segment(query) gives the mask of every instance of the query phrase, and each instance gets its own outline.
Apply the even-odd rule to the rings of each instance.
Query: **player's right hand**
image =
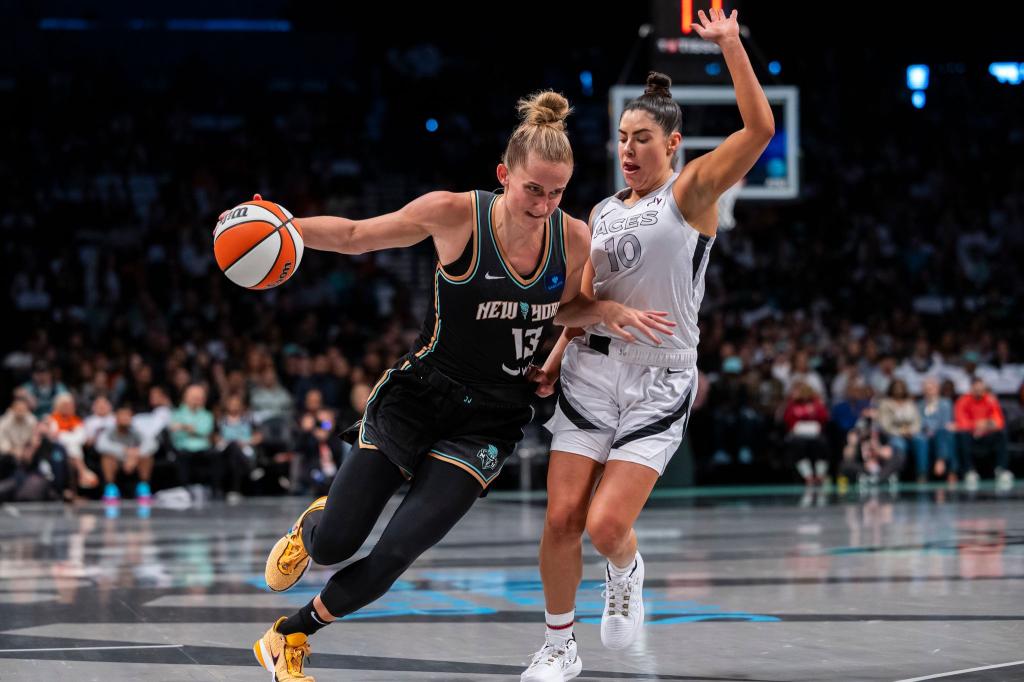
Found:
[[[218,218],[218,222],[222,221],[225,217],[232,209],[229,209],[224,211],[220,214]],[[257,193],[253,195],[253,201],[261,201],[262,199],[261,194]]]
[[[539,397],[549,397],[554,391],[554,385],[558,378],[557,372],[547,371],[541,367],[532,364],[527,368],[526,379],[537,384],[535,392]]]

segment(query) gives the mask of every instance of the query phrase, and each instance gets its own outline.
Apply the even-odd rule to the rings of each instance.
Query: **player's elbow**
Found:
[[[766,145],[775,135],[774,117],[769,113],[767,119],[754,125],[746,127],[752,137]]]
[[[346,255],[359,255],[364,254],[373,250],[372,244],[367,237],[367,230],[361,228],[356,220],[349,225],[345,226],[340,232],[337,242],[335,250]]]

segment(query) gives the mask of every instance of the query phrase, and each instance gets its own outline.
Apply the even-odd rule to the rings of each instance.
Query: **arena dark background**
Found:
[[[258,192],[301,215],[329,213],[357,218],[387,212],[428,190],[488,188],[515,117],[515,100],[542,87],[564,92],[576,110],[568,123],[577,166],[562,207],[579,218],[610,191],[607,88],[641,83],[652,61],[652,39],[637,34],[654,17],[648,2],[614,8],[581,2],[438,9],[384,5],[356,12],[346,2],[328,10],[302,2],[179,2],[153,6],[124,2],[33,2],[8,5],[4,12],[0,97],[5,115],[0,200],[5,308],[0,384],[4,405],[42,363],[76,396],[82,417],[97,393],[121,400],[142,394],[133,373],[144,364],[177,402],[184,382],[208,383],[211,409],[219,405],[234,371],[249,388],[260,368],[272,363],[300,413],[307,388],[328,390],[339,422],[358,415],[349,390],[369,383],[410,345],[428,295],[432,253],[427,243],[406,252],[353,258],[309,251],[294,279],[275,292],[249,292],[230,284],[213,263],[210,233],[217,214]],[[797,480],[785,458],[777,397],[717,390],[727,357],[741,357],[743,379],[763,388],[775,359],[805,351],[825,383],[854,363],[869,384],[888,355],[901,364],[922,338],[952,368],[1020,366],[1024,349],[1021,297],[1024,292],[1024,88],[1000,83],[987,72],[989,62],[1024,60],[1011,16],[927,15],[917,6],[812,7],[747,2],[740,8],[751,59],[762,83],[800,86],[802,195],[791,202],[739,202],[736,227],[715,245],[702,314],[701,368],[710,391],[690,430],[696,483]],[[228,18],[288,22],[288,32],[167,30],[168,20]],[[717,420],[744,413],[755,432],[753,462],[740,465]],[[911,107],[905,67],[918,62],[932,67],[926,107]],[[1000,395],[1018,445],[1022,394],[1019,386]],[[325,372],[312,367],[332,347],[341,351]],[[850,331],[864,336],[860,354],[849,351]],[[592,72],[593,93],[583,90],[580,72]],[[766,70],[771,59],[782,64],[778,76]],[[769,312],[751,324],[749,311]]]

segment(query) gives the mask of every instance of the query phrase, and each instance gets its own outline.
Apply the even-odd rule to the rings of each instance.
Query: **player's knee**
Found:
[[[328,537],[318,534],[313,537],[312,546],[307,549],[311,558],[315,563],[325,566],[336,564],[346,560],[355,554],[359,549],[362,543],[342,537]]]
[[[383,583],[388,587],[404,573],[418,557],[418,553],[401,546],[378,547],[371,552],[369,559],[372,563],[374,572]]]
[[[606,556],[616,553],[621,546],[628,538],[632,526],[612,514],[600,513],[588,516],[586,528],[592,544],[599,553]]]
[[[576,540],[581,537],[586,527],[586,510],[580,510],[570,506],[549,505],[545,521],[545,535],[554,540]]]

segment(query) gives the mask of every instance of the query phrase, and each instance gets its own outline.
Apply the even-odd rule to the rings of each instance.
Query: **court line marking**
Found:
[[[978,667],[941,673],[919,677],[898,680],[895,682],[918,682],[974,672],[1013,666],[1024,664],[1024,660]]]
[[[181,648],[185,646],[184,644],[172,644],[168,645],[146,645],[124,646],[75,647],[53,648],[2,649],[0,649],[0,653],[42,652],[71,651],[88,651],[111,650],[150,649]]]

